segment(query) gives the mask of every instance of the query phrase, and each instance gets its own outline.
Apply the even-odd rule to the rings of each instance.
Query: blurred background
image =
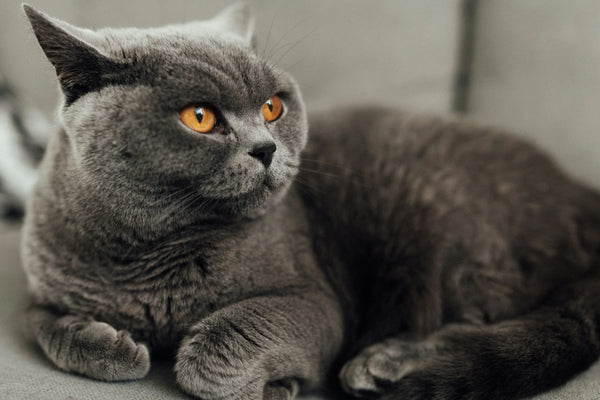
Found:
[[[555,156],[570,174],[600,187],[600,2],[593,0],[385,0],[373,1],[351,0],[250,0],[257,14],[258,50],[296,76],[310,108],[342,103],[385,103],[425,112],[459,112],[475,119],[503,127],[530,138]],[[80,26],[95,28],[107,26],[153,26],[209,17],[232,1],[200,0],[31,0],[31,4],[52,15]],[[57,92],[53,70],[42,54],[22,14],[19,0],[1,0],[0,5],[0,69],[17,91],[23,103],[38,107],[50,115],[56,107]]]
[[[278,0],[250,0],[257,15],[258,51],[297,77],[310,109],[340,104],[379,103],[427,113],[452,113],[501,127],[528,138],[553,155],[571,175],[600,188],[600,1],[594,0]],[[47,398],[47,385],[54,383],[58,399],[87,391],[83,398],[105,398],[112,392],[114,398],[178,398],[169,369],[152,371],[149,382],[117,386],[67,377],[51,367],[22,340],[18,327],[25,296],[24,279],[18,267],[18,227],[0,227],[0,330],[0,393],[9,398]],[[0,5],[0,71],[18,96],[22,105],[39,109],[53,121],[57,105],[58,91],[53,68],[46,60],[21,10],[21,0],[1,0]],[[149,27],[210,17],[233,1],[201,0],[29,0],[30,4],[53,16],[83,27],[128,26]],[[543,399],[593,399],[599,391],[600,363],[592,371],[557,394]]]

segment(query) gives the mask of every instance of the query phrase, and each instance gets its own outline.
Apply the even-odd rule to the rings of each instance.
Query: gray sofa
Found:
[[[369,2],[358,0],[319,1],[251,0],[257,10],[259,48],[297,77],[310,108],[346,103],[378,102],[429,112],[462,112],[473,118],[509,128],[531,138],[554,155],[570,173],[592,184],[600,185],[600,114],[600,52],[598,48],[600,3],[592,0],[531,0],[475,1],[443,0],[432,2],[417,0]],[[177,390],[169,364],[154,365],[148,377],[140,381],[125,383],[102,383],[64,373],[56,369],[25,336],[21,322],[26,300],[25,278],[19,267],[18,255],[19,225],[0,225],[0,399],[175,399],[188,398]],[[55,16],[83,26],[149,26],[209,16],[224,6],[226,2],[208,0],[156,2],[109,0],[32,0],[33,5]],[[0,69],[15,86],[25,104],[36,106],[50,115],[55,107],[56,90],[53,71],[42,55],[20,12],[20,0],[3,0],[0,4]],[[574,399],[585,400],[600,399],[600,362],[562,387],[535,399],[540,400]],[[463,4],[477,5],[474,19],[462,19]],[[460,85],[455,85],[456,70],[461,64],[466,75]],[[459,33],[465,26],[473,41],[464,41]],[[459,95],[463,101],[461,107],[453,109],[452,104]],[[471,51],[460,52],[467,45]]]

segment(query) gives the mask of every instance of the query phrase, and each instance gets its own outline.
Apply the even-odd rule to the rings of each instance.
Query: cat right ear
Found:
[[[24,11],[33,29],[35,35],[41,47],[48,59],[53,65],[65,97],[67,106],[86,93],[98,89],[104,85],[103,78],[107,72],[118,66],[116,62],[101,54],[99,50],[88,43],[94,39],[94,32],[78,28],[57,19],[50,17],[28,5],[23,3]]]
[[[255,18],[248,3],[241,1],[242,2],[235,3],[227,7],[210,20],[208,22],[222,30],[234,33],[245,41],[248,46],[255,49],[257,44],[255,29]]]

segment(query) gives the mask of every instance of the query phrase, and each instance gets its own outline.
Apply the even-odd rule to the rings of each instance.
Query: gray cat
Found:
[[[543,154],[517,139],[459,121],[410,116],[392,110],[365,108],[324,112],[311,118],[310,141],[303,102],[294,79],[257,56],[251,18],[246,7],[237,4],[208,21],[150,29],[79,29],[24,6],[39,43],[56,70],[64,97],[60,115],[61,128],[52,138],[40,167],[40,178],[27,207],[22,254],[32,300],[27,319],[43,352],[61,369],[107,381],[141,379],[150,369],[150,354],[175,358],[176,379],[184,391],[204,399],[287,399],[338,380],[348,394],[389,399],[500,399],[526,397],[560,384],[592,363],[599,355],[600,305],[598,267],[600,244],[600,195],[567,179]]]

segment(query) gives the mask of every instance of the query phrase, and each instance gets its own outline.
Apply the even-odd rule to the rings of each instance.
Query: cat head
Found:
[[[147,191],[153,194],[164,193],[165,206],[179,202],[177,193],[196,200],[180,204],[211,205],[185,210],[206,217],[252,217],[264,213],[284,196],[296,173],[300,154],[306,143],[307,125],[303,102],[294,79],[259,57],[254,49],[253,20],[246,5],[238,4],[226,9],[210,20],[148,29],[125,28],[92,30],[79,28],[48,16],[24,4],[24,9],[42,49],[54,67],[64,96],[60,112],[60,121],[64,130],[61,152],[70,159],[69,167],[85,187],[95,187],[104,197],[129,191]]]

